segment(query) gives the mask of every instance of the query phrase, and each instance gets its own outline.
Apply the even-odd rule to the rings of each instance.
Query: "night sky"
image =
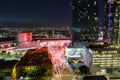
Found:
[[[0,0],[0,22],[5,21],[22,22],[37,22],[41,24],[46,24],[50,25],[48,24],[59,25],[70,24],[70,0]]]

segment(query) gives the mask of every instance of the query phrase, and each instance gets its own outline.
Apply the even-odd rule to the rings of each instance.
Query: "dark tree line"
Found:
[[[79,67],[80,73],[80,74],[85,75],[89,75],[90,74],[90,70],[89,67],[85,66],[87,65],[83,65]]]

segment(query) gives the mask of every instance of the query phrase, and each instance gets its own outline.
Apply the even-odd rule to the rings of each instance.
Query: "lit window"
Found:
[[[75,9],[74,5],[73,7],[72,5],[72,9]]]
[[[96,1],[94,1],[94,5],[96,5]]]
[[[88,16],[88,21],[90,18],[90,16]]]
[[[93,19],[98,20],[98,18],[96,17]]]
[[[96,15],[96,13],[93,14]]]
[[[88,4],[88,7],[90,7],[90,4]]]
[[[118,16],[118,14],[114,15],[117,16]]]

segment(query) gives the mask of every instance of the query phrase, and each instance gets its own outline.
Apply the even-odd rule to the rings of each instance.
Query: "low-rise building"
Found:
[[[109,47],[100,47],[96,48],[91,48],[92,52],[92,72],[95,73],[100,72],[100,74],[104,73],[113,74],[113,73],[120,74],[120,55],[119,50],[120,49],[116,48],[111,47],[113,48]]]

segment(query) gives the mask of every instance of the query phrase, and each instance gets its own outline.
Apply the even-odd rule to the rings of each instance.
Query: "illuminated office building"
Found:
[[[100,26],[103,26],[104,18],[104,12],[103,8],[104,10],[103,0],[73,0],[71,1],[72,15],[72,30],[73,38],[73,42],[88,41],[93,41],[91,42],[97,41],[99,36],[100,30]]]
[[[120,40],[119,42],[120,39],[119,38],[120,33],[118,32],[120,31],[119,28],[119,8],[120,4],[119,3],[120,1],[118,0],[103,0],[104,2],[104,23],[102,28],[103,34],[103,42],[109,44],[119,44]]]
[[[117,44],[118,42],[118,34],[119,30],[117,29],[119,29],[118,24],[118,16],[115,15],[118,15],[118,6],[117,1],[119,0],[104,0],[104,23],[103,30],[101,31],[105,32],[102,34],[104,35],[103,38],[103,42],[109,44]]]
[[[120,2],[119,0],[73,0],[71,1],[72,15],[72,32],[73,42],[88,41],[93,42],[97,41],[101,41],[107,44],[118,44],[120,41],[120,37],[119,39],[120,33],[119,31],[120,23],[119,17],[120,13],[119,11]]]
[[[120,0],[114,0],[113,5],[114,5],[113,8],[114,11],[112,15],[114,16],[114,19],[112,20],[114,20],[112,29],[111,30],[111,44],[119,44],[120,42]]]
[[[92,54],[92,61],[93,59],[92,64],[92,71],[95,72],[99,71],[103,69],[105,69],[109,74],[109,70],[111,70],[111,74],[113,69],[114,72],[115,70],[119,72],[118,69],[120,69],[120,58],[119,49],[115,48],[109,48],[111,47],[107,48],[93,48],[91,49],[92,51],[93,56]]]

